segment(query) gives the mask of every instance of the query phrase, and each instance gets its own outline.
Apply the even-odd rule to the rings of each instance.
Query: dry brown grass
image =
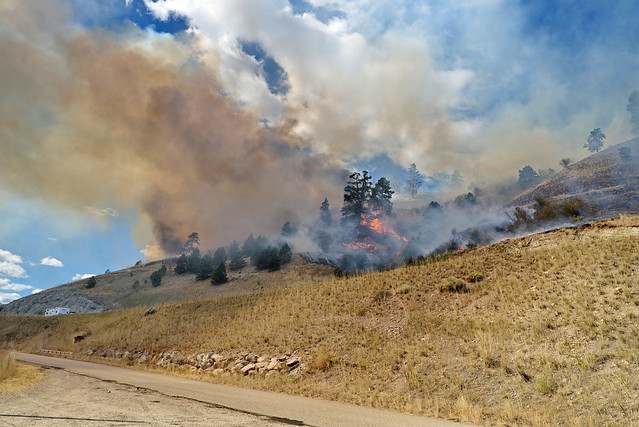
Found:
[[[15,361],[9,352],[0,349],[0,395],[16,392],[29,387],[39,384],[46,378],[46,374],[43,369]]]
[[[80,352],[91,347],[159,352],[174,348],[184,352],[233,350],[269,354],[298,350],[313,372],[293,381],[285,376],[262,377],[220,376],[209,380],[435,416],[496,425],[637,425],[639,421],[639,244],[639,217],[632,217],[590,226],[505,241],[435,263],[283,290],[157,307],[157,313],[144,317],[144,309],[50,318],[7,316],[0,327],[0,339],[27,350],[43,348]],[[464,277],[472,273],[483,273],[484,281],[468,284],[469,293],[441,293],[438,286],[449,277]],[[73,345],[70,338],[79,332],[89,334],[81,344]]]
[[[229,282],[220,286],[212,286],[210,280],[196,280],[194,274],[176,275],[173,270],[176,264],[168,263],[168,273],[163,277],[161,285],[157,287],[152,287],[149,279],[152,272],[158,269],[161,264],[141,265],[97,276],[97,284],[94,288],[86,289],[86,279],[61,286],[55,289],[72,289],[78,291],[107,308],[120,309],[150,306],[244,294],[311,284],[333,279],[333,267],[308,263],[298,255],[294,255],[292,262],[276,272],[259,272],[251,265],[237,271],[228,271]]]

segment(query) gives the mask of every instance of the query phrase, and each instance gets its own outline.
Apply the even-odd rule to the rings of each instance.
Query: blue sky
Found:
[[[209,248],[245,238],[246,234],[276,232],[286,219],[300,223],[312,217],[325,196],[339,209],[343,177],[352,169],[369,169],[374,174],[400,178],[413,161],[426,176],[460,170],[468,187],[508,179],[527,163],[536,168],[556,168],[560,157],[582,158],[584,140],[592,128],[601,127],[612,144],[633,137],[625,104],[631,91],[639,88],[639,4],[634,1],[509,1],[491,0],[431,1],[247,0],[230,2],[114,0],[107,1],[59,0],[37,5],[13,0],[0,8],[0,54],[6,59],[0,77],[0,196],[0,303],[71,280],[75,276],[123,268],[141,259],[169,254],[191,231],[199,231]]]

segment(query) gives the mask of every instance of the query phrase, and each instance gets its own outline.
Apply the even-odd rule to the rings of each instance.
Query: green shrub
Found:
[[[575,198],[567,201],[561,205],[560,210],[561,214],[566,217],[573,218],[582,216],[586,206],[584,201],[580,198]]]
[[[440,287],[440,291],[445,292],[462,293],[469,292],[468,283],[463,279],[455,277],[449,277]]]
[[[485,277],[483,273],[477,272],[472,272],[470,273],[464,277],[464,280],[470,283],[476,283],[482,281]]]
[[[379,301],[383,300],[389,296],[390,296],[390,292],[387,290],[378,290],[375,295],[374,300],[375,301]]]
[[[226,283],[228,280],[225,265],[224,263],[220,263],[218,267],[216,268],[211,277],[211,284],[214,285],[220,285]]]
[[[97,283],[95,276],[93,276],[89,278],[85,286],[85,288],[90,289],[95,287]]]
[[[397,293],[400,294],[407,294],[411,291],[412,287],[410,284],[403,284],[397,289]]]

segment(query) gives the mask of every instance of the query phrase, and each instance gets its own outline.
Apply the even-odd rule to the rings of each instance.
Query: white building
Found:
[[[44,316],[52,316],[65,314],[69,314],[69,308],[57,307],[55,308],[50,308],[45,310],[45,312]]]

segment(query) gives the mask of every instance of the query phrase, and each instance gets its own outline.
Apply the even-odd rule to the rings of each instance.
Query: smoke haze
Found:
[[[403,168],[414,161],[425,175],[460,170],[468,185],[512,179],[521,167],[556,168],[561,157],[579,158],[589,129],[603,127],[610,142],[629,137],[631,129],[625,104],[637,83],[635,4],[625,0],[598,11],[596,2],[581,2],[583,11],[549,2],[543,9],[501,1],[423,2],[314,1],[259,0],[204,2],[173,0],[144,3],[157,19],[181,15],[192,29],[175,34],[161,34],[125,21],[116,27],[86,24],[88,14],[108,16],[118,8],[133,7],[130,2],[23,1],[9,0],[0,5],[0,135],[2,147],[0,178],[4,190],[76,209],[133,210],[140,216],[134,235],[141,236],[150,228],[156,242],[140,241],[140,246],[156,243],[166,253],[176,252],[187,234],[198,230],[203,241],[215,246],[245,237],[249,232],[275,232],[287,220],[312,223],[325,196],[338,209],[349,169],[356,163],[384,155]],[[273,93],[265,61],[243,50],[241,41],[257,43],[282,70],[282,93]],[[597,22],[583,21],[585,16],[597,16]],[[306,12],[300,12],[299,3],[307,4]],[[545,20],[552,13],[557,23]]]

